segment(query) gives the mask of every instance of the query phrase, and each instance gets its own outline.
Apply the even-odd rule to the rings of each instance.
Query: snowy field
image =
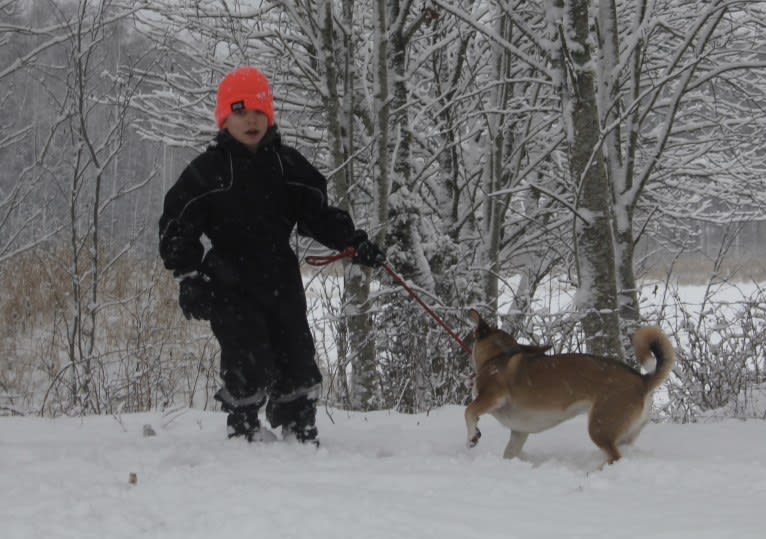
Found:
[[[182,410],[169,414],[142,414],[113,417],[57,418],[0,418],[0,531],[2,539],[63,538],[309,538],[313,539],[587,538],[749,539],[765,537],[762,510],[766,505],[766,421],[728,421],[693,424],[649,424],[633,447],[624,448],[624,459],[599,471],[603,457],[586,436],[584,417],[528,439],[524,460],[504,461],[500,456],[508,435],[491,417],[482,418],[483,437],[477,448],[466,450],[462,408],[453,406],[414,416],[383,412],[366,414],[320,409],[319,422],[322,445],[319,450],[283,442],[267,445],[225,440],[223,413]],[[143,428],[149,424],[157,435],[144,437]],[[136,484],[129,484],[130,473],[136,474]]]

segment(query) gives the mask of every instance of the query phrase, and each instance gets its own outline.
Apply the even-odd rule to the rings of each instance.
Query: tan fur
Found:
[[[505,459],[518,456],[529,434],[546,430],[577,415],[589,413],[588,432],[594,443],[605,452],[609,465],[620,458],[619,444],[632,442],[649,419],[651,394],[670,374],[675,358],[671,342],[658,327],[641,327],[632,338],[637,359],[644,365],[655,357],[658,366],[652,373],[644,375],[614,359],[575,353],[544,355],[548,348],[520,344],[508,333],[489,326],[473,309],[468,314],[477,323],[472,358],[475,367],[474,398],[465,411],[469,448],[477,444],[481,434],[477,426],[480,415],[489,413],[511,430],[511,436],[504,453]]]

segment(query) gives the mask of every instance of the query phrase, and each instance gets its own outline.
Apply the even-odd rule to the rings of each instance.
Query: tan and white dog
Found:
[[[657,366],[650,374],[642,374],[625,364],[613,359],[578,353],[544,355],[549,348],[520,344],[507,332],[490,327],[474,309],[468,313],[476,323],[472,358],[476,374],[473,391],[474,399],[466,408],[465,415],[469,448],[475,446],[481,435],[477,425],[480,416],[489,413],[511,430],[510,440],[505,448],[504,458],[513,458],[518,456],[529,434],[544,431],[580,414],[589,413],[588,432],[593,442],[606,453],[608,464],[621,458],[617,445],[634,441],[649,419],[652,392],[669,376],[675,360],[675,353],[669,340],[659,328],[651,326],[640,328],[632,337],[636,358],[646,367],[651,367],[653,353]]]

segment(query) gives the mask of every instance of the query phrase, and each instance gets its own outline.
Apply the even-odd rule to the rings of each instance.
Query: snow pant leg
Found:
[[[270,393],[270,399],[266,411],[268,419],[273,427],[289,425],[299,423],[301,427],[312,428],[315,423],[316,403],[320,392],[322,377],[315,359],[315,349],[313,339],[306,316],[306,302],[302,286],[284,291],[275,307],[275,321],[272,326],[277,380]]]
[[[211,319],[211,328],[219,343],[221,351],[220,374],[224,387],[216,394],[216,398],[221,401],[223,409],[230,412],[242,410],[255,411],[265,402],[270,389],[277,378],[274,349],[271,340],[267,313],[257,305],[232,295],[218,294]]]

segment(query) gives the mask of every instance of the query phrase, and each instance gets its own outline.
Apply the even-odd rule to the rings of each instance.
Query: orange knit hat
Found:
[[[222,80],[219,85],[216,98],[215,117],[217,126],[219,130],[231,112],[242,109],[252,109],[260,111],[266,114],[269,126],[274,124],[273,100],[268,80],[262,72],[252,67],[240,67],[228,73]]]

